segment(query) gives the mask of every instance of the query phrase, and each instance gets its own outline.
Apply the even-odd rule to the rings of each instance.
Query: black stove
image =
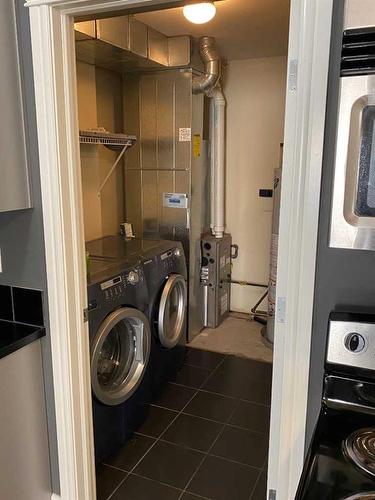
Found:
[[[330,314],[322,405],[320,414],[306,460],[295,500],[375,500],[375,315],[339,313]]]

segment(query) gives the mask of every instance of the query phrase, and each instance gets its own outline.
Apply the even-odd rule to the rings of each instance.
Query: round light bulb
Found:
[[[216,9],[215,5],[211,2],[203,2],[201,3],[191,4],[183,7],[183,13],[186,19],[191,22],[195,24],[203,24],[209,22],[214,17],[216,13]]]

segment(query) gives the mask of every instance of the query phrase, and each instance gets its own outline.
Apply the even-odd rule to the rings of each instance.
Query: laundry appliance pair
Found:
[[[140,426],[147,414],[148,404],[160,391],[166,382],[174,376],[182,364],[185,355],[187,295],[186,284],[186,264],[182,246],[178,242],[126,239],[120,236],[110,236],[87,243],[86,248],[89,254],[89,264],[90,274],[88,282],[90,351],[91,357],[91,378],[93,397],[93,413],[96,462],[100,462],[116,451],[132,432]]]

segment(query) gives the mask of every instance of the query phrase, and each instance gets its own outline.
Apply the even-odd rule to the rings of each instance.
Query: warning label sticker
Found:
[[[191,128],[179,128],[179,142],[191,142]]]
[[[201,156],[201,135],[199,134],[195,134],[193,137],[193,154],[195,159],[196,159]]]

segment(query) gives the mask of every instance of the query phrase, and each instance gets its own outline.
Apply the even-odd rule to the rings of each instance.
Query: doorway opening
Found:
[[[217,17],[206,25],[193,25],[183,17],[181,8],[97,18],[74,23],[75,37],[83,204],[88,282],[89,319],[94,428],[98,498],[150,498],[265,499],[271,394],[273,325],[277,263],[278,213],[280,197],[288,38],[289,0],[274,5],[267,1],[256,7],[245,1],[216,2]],[[205,89],[206,80],[217,77],[215,83]]]

